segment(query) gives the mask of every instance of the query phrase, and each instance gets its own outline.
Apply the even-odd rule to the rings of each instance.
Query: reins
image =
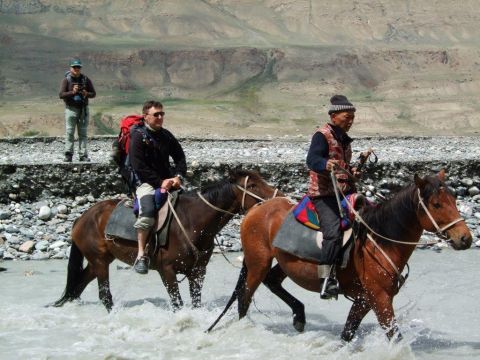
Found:
[[[190,246],[195,256],[194,267],[198,261],[199,255],[199,251],[193,242],[190,238],[185,228],[181,222],[171,202],[171,196],[169,192],[167,200],[168,204],[171,211],[184,235],[187,240],[188,245]],[[248,174],[245,178],[244,188],[236,184],[235,184],[243,193],[241,206],[241,210],[245,210],[245,199],[247,194],[251,196],[256,199],[260,200],[262,202],[266,200],[257,195],[247,190],[247,185],[249,177]],[[227,210],[222,209],[216,206],[211,203],[198,191],[197,192],[198,197],[206,204],[210,207],[219,212],[225,213],[234,216],[236,214]],[[277,187],[274,192],[273,197],[275,197],[278,192]],[[222,250],[222,255],[226,258],[225,256]],[[216,237],[213,238],[216,240]]]
[[[179,218],[177,213],[175,210],[173,205],[171,201],[171,197],[172,197],[170,193],[168,193],[167,202],[170,209],[184,235],[187,240],[188,245],[190,246],[193,252],[195,259],[194,264],[192,267],[193,269],[198,261],[199,255],[199,251],[193,242],[190,238]]]
[[[346,202],[350,210],[355,216],[355,221],[365,226],[370,233],[367,232],[367,238],[371,241],[375,248],[379,250],[383,256],[395,271],[398,282],[398,290],[402,287],[409,275],[409,267],[408,262],[405,264],[407,268],[407,273],[404,277],[395,264],[388,255],[378,244],[373,238],[372,234],[382,239],[393,243],[412,246],[421,246],[433,244],[436,244],[440,241],[430,242],[424,242],[419,245],[420,238],[415,242],[407,242],[389,238],[374,231],[354,208],[352,204],[347,200],[345,194],[337,186],[333,186],[337,196],[339,191]],[[434,233],[442,239],[448,239],[444,232],[457,223],[465,220],[461,216],[442,227],[437,224],[424,202],[419,188],[417,188],[418,204],[418,210],[421,206],[436,230]],[[356,178],[347,170],[337,166],[340,169],[350,177],[355,180]]]
[[[247,189],[247,185],[249,177],[248,174],[245,178],[244,186],[243,187],[237,184],[234,185],[243,192],[242,200],[241,205],[241,210],[245,212],[245,199],[247,194],[261,202],[263,202],[267,200],[259,196],[248,190]],[[210,207],[220,212],[222,212],[231,215],[236,215],[236,213],[233,213],[229,211],[222,209],[212,204],[198,191],[197,190],[197,194],[202,201]],[[275,188],[272,198],[275,198],[278,192],[278,188]]]

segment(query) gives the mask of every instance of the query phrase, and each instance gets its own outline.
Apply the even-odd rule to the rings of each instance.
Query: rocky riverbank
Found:
[[[35,139],[5,139],[0,141],[0,259],[35,259],[66,258],[71,240],[70,232],[73,221],[86,209],[100,200],[123,195],[124,187],[109,159],[111,138],[95,138],[90,143],[91,163],[75,163],[67,164],[62,162],[62,140],[55,138]],[[480,139],[473,137],[440,137],[436,138],[362,138],[355,141],[354,154],[371,146],[375,149],[379,159],[378,164],[368,164],[365,170],[361,191],[374,201],[381,196],[388,196],[412,181],[413,173],[428,174],[445,167],[449,175],[448,184],[457,195],[459,208],[473,234],[476,244],[480,245]],[[267,180],[294,197],[300,197],[306,190],[306,170],[304,160],[308,147],[308,140],[303,139],[287,140],[222,140],[182,139],[187,157],[189,172],[186,185],[187,189],[199,188],[203,184],[224,178],[229,169],[240,166],[259,171]],[[238,228],[241,218],[236,216],[217,237],[221,246],[216,249],[240,250]]]

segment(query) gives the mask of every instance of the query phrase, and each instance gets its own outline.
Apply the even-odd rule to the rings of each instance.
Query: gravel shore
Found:
[[[8,201],[0,205],[0,259],[35,259],[66,258],[69,252],[70,230],[74,220],[84,211],[98,201],[115,195],[102,193],[97,195],[94,190],[105,182],[113,183],[116,176],[114,169],[110,164],[110,148],[113,137],[92,138],[89,143],[91,163],[63,164],[63,138],[0,139],[0,175],[8,188]],[[411,179],[411,173],[419,168],[428,172],[445,165],[455,174],[447,183],[457,195],[459,208],[474,236],[475,245],[480,246],[480,174],[476,173],[480,162],[480,139],[475,137],[404,137],[400,138],[358,138],[354,143],[354,159],[360,151],[373,147],[380,163],[371,166],[360,189],[373,201],[376,194],[388,196]],[[307,190],[304,163],[309,144],[308,139],[253,140],[249,139],[226,140],[180,139],[185,150],[189,168],[194,169],[203,178],[219,179],[228,167],[238,165],[258,167],[266,173],[271,175],[270,179],[284,191],[295,197],[301,196]],[[238,227],[242,217],[236,216],[222,231],[218,237],[219,245],[216,250],[236,251],[241,250]],[[33,198],[28,199],[28,187],[33,190],[37,187],[41,188]],[[68,189],[75,187],[74,195],[65,191],[58,191],[63,185]],[[447,245],[441,243],[431,248],[438,250]],[[433,236],[425,234],[423,240],[431,240]],[[87,182],[87,178],[94,182]]]
[[[309,139],[304,138],[284,140],[219,139],[211,140],[184,138],[180,140],[184,148],[188,162],[228,162],[234,160],[252,163],[286,162],[291,163],[304,161],[309,147]],[[467,160],[480,160],[480,137],[451,137],[405,137],[393,138],[376,137],[356,138],[352,145],[354,154],[372,147],[378,156],[380,162],[404,161],[427,161],[442,160],[446,161]],[[61,163],[63,159],[63,153],[64,143],[62,138],[32,138],[23,140],[11,139],[0,139],[0,164],[38,164]],[[89,141],[89,155],[93,163],[108,163],[113,137],[96,137]]]

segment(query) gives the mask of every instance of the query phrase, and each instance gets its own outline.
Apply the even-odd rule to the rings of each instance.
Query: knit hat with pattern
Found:
[[[328,114],[330,115],[333,113],[345,111],[351,111],[355,112],[356,110],[352,103],[348,100],[346,96],[342,95],[335,95],[330,98],[331,105]]]

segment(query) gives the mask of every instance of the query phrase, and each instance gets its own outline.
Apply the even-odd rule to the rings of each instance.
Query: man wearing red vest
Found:
[[[312,138],[306,161],[309,169],[309,186],[307,194],[312,200],[319,215],[320,228],[323,234],[322,250],[323,258],[318,260],[322,264],[335,264],[342,246],[343,233],[340,227],[340,212],[331,178],[330,172],[334,171],[338,189],[346,195],[355,191],[354,185],[345,173],[338,170],[339,167],[356,174],[356,170],[349,167],[352,156],[351,144],[352,140],[347,134],[353,123],[356,109],[350,101],[344,95],[335,95],[330,99],[331,105],[328,113],[330,117],[330,122],[319,128]],[[328,278],[329,282],[326,289],[327,294],[320,294],[325,298],[334,297],[338,292],[338,285],[336,280]]]

